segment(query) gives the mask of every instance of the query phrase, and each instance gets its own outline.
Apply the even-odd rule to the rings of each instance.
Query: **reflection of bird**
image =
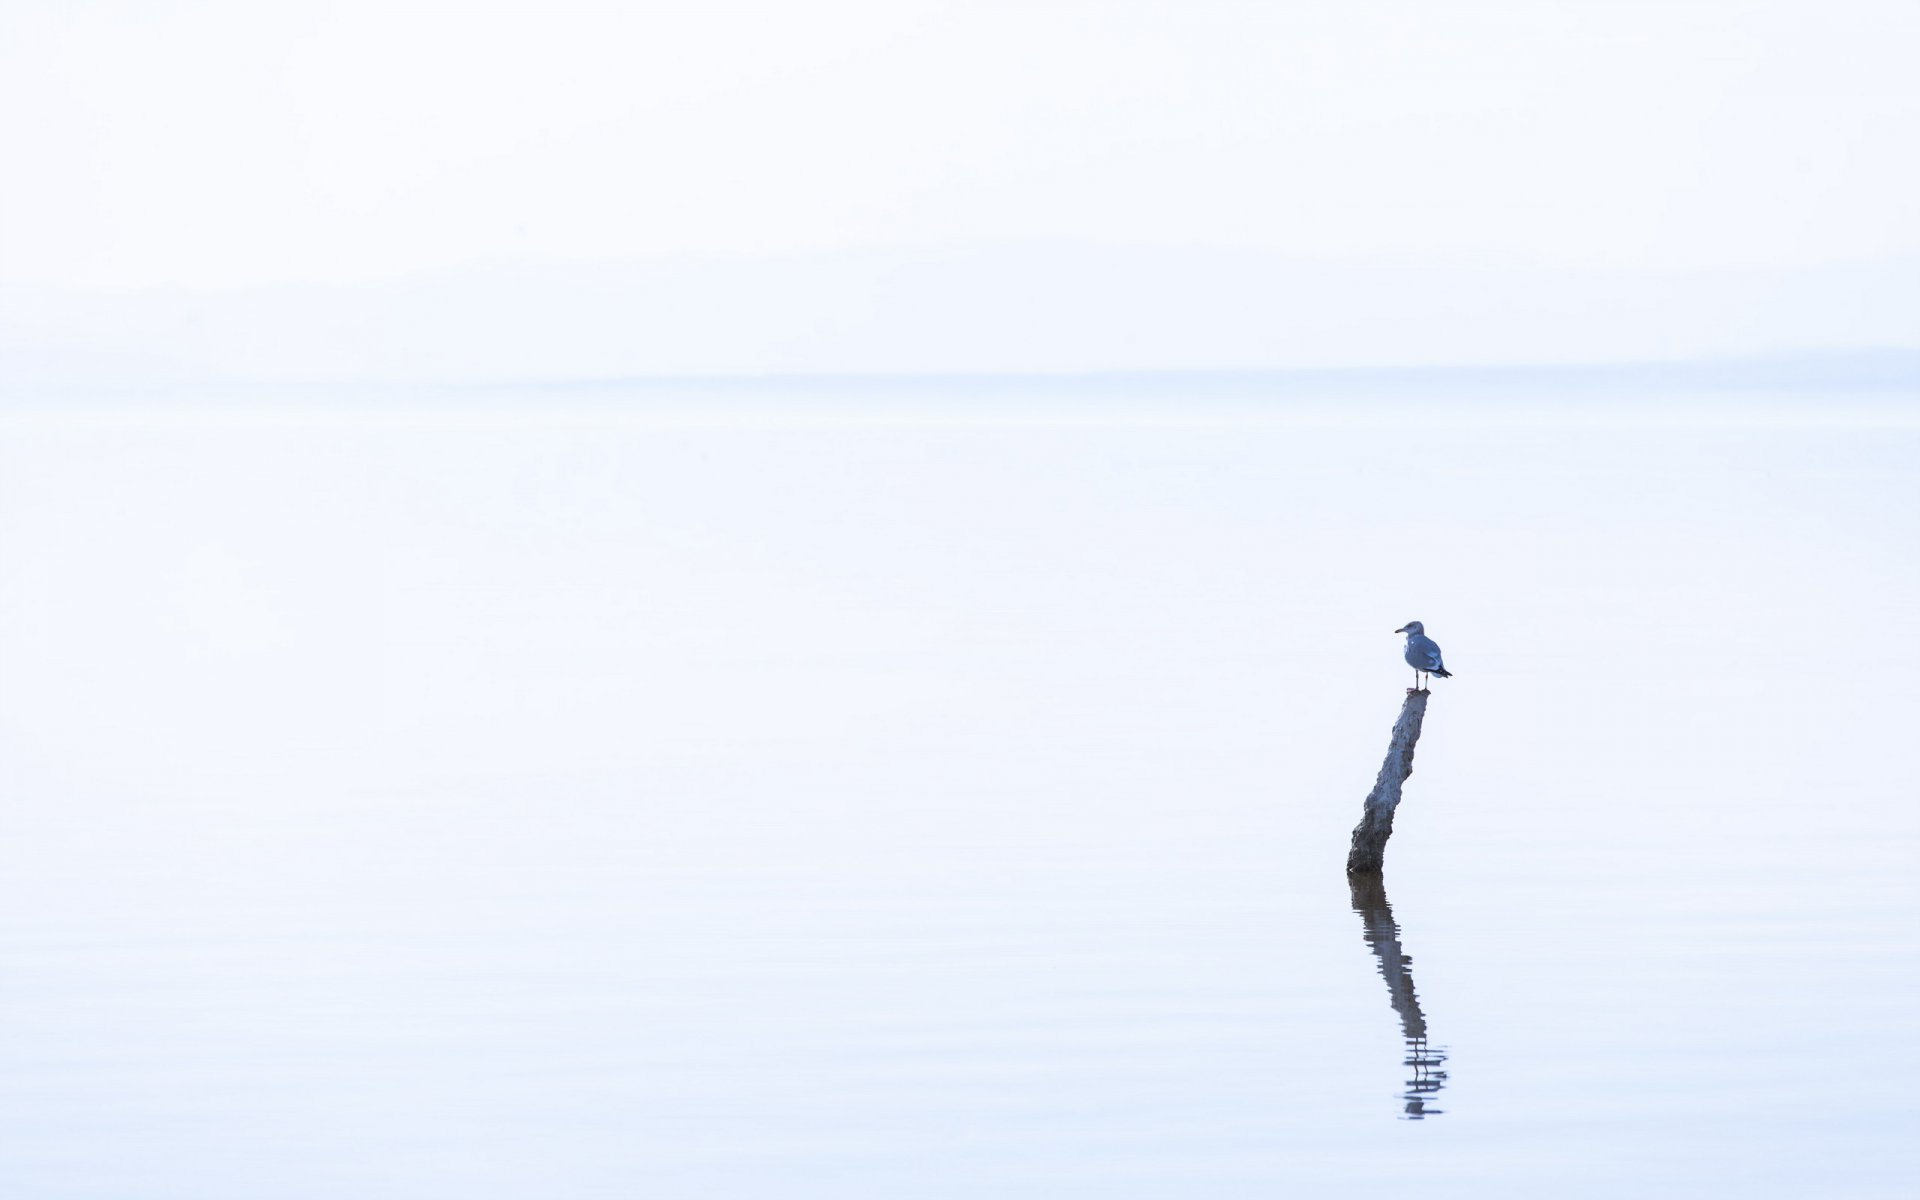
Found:
[[[1430,674],[1445,678],[1452,674],[1444,668],[1440,647],[1431,639],[1425,636],[1422,622],[1412,621],[1394,632],[1407,634],[1405,661],[1416,670],[1415,690],[1422,690],[1422,674]]]

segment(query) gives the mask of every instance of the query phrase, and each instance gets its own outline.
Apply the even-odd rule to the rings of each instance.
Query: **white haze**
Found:
[[[1919,612],[1920,5],[1864,0],[1380,3],[163,3],[3,0],[0,43],[0,1195],[28,1200],[1249,1200],[1279,1196],[1904,1200],[1920,1191],[1913,1035],[1920,812],[1910,800]],[[1394,915],[1360,920],[1341,870],[1348,834],[1409,677],[1391,629],[1418,618],[1447,650],[1388,864]],[[1410,1049],[1380,968],[1414,974],[1432,1045]]]
[[[1065,370],[1594,360],[1911,345],[1920,266],[1920,169],[1906,147],[1920,114],[1920,11],[1906,3],[1430,4],[927,3],[434,5],[8,4],[0,21],[0,363],[21,378],[221,374],[279,378],[493,378],[780,370]]]

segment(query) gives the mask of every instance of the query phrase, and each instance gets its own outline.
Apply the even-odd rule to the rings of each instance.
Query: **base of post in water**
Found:
[[[1385,845],[1391,833],[1394,814],[1401,797],[1401,785],[1411,773],[1415,747],[1418,740],[1430,692],[1423,689],[1408,689],[1400,714],[1393,728],[1388,750],[1373,789],[1366,798],[1361,821],[1354,829],[1346,869],[1350,876],[1382,872]]]

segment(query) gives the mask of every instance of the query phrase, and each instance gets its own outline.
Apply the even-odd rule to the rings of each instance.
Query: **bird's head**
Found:
[[[1395,630],[1396,633],[1404,633],[1416,635],[1423,634],[1424,630],[1423,624],[1418,621],[1413,621],[1400,628]]]

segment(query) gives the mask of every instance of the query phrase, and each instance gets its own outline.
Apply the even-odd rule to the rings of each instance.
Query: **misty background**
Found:
[[[0,11],[0,366],[16,386],[193,378],[495,381],[682,373],[1198,370],[1655,361],[1913,348],[1920,288],[1920,169],[1908,148],[1920,101],[1910,68],[1920,17],[1907,3],[1700,2],[1653,5],[1112,3],[514,4],[65,4],[14,0]]]
[[[192,3],[0,0],[0,1192],[30,1200],[937,1200],[1572,1197],[1906,1200],[1920,1191],[1914,1012],[1920,818],[1911,778],[1920,601],[1920,8],[1908,2],[1416,3]],[[1348,889],[1346,841],[1411,675],[1392,629],[1418,618],[1446,651],[1376,905]]]

